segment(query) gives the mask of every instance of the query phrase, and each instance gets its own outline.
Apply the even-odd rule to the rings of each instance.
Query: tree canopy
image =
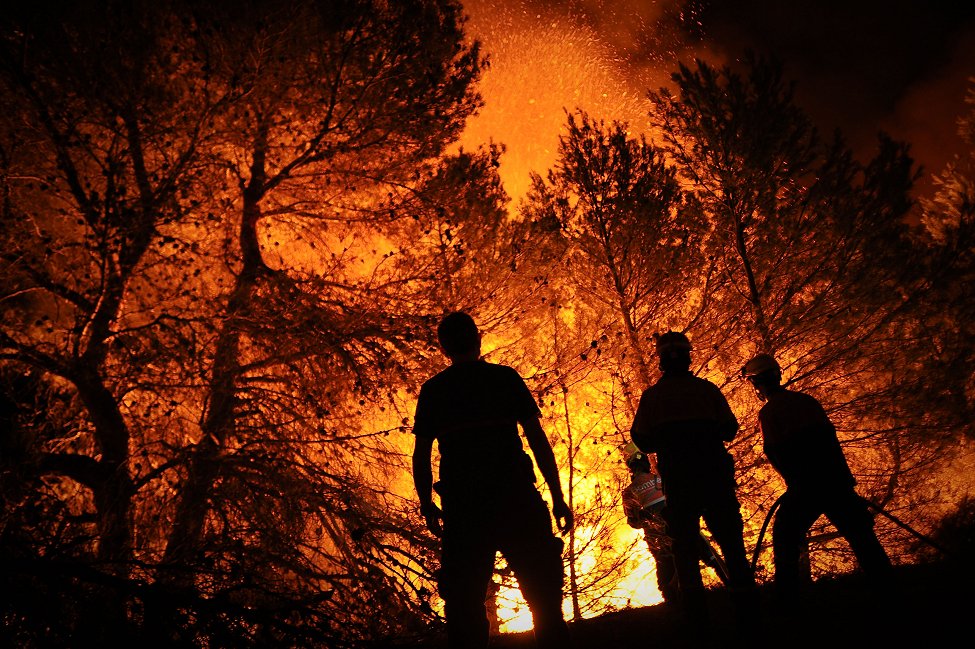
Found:
[[[180,646],[349,646],[436,630],[442,611],[436,592],[437,546],[416,510],[407,460],[416,390],[444,362],[432,338],[438,317],[457,308],[471,312],[485,331],[485,356],[517,367],[538,398],[578,522],[566,554],[572,612],[577,619],[628,605],[621,585],[634,568],[632,537],[618,500],[625,471],[620,454],[639,392],[657,377],[651,336],[669,329],[687,332],[694,346],[694,371],[722,386],[744,427],[734,447],[751,545],[781,485],[761,456],[753,421],[759,404],[737,371],[757,350],[776,354],[790,384],[819,395],[835,420],[865,496],[919,528],[934,529],[955,501],[943,478],[958,439],[972,436],[971,228],[973,203],[970,161],[960,160],[941,174],[941,191],[924,205],[921,226],[911,227],[913,167],[907,144],[880,137],[874,158],[858,161],[838,136],[824,140],[798,106],[776,63],[752,58],[739,70],[696,61],[675,70],[672,90],[651,90],[650,132],[636,133],[625,123],[569,108],[554,167],[532,175],[526,199],[513,207],[497,173],[504,142],[463,150],[457,139],[482,102],[477,87],[488,58],[467,34],[461,5],[451,0],[372,1],[112,2],[22,4],[0,17],[0,261],[0,542],[4,593],[1,615],[6,633],[24,646],[159,639]],[[819,575],[849,568],[848,551],[817,527]],[[884,524],[883,539],[901,561],[924,556],[897,526]],[[972,144],[970,119],[959,133]]]

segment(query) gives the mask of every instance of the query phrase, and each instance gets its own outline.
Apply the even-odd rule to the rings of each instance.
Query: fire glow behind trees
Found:
[[[154,634],[197,645],[350,643],[424,633],[439,619],[436,545],[417,514],[408,469],[411,415],[419,382],[443,365],[431,335],[440,314],[469,309],[486,330],[486,356],[518,368],[538,397],[578,524],[566,543],[567,615],[578,618],[658,601],[641,541],[623,520],[619,496],[626,474],[619,454],[639,391],[657,375],[647,348],[652,333],[669,328],[687,331],[695,345],[694,370],[722,386],[744,426],[734,445],[750,548],[781,485],[763,461],[753,424],[758,403],[736,372],[756,349],[776,352],[792,384],[820,395],[837,423],[865,496],[921,529],[932,530],[959,498],[942,477],[973,420],[971,304],[955,281],[972,275],[967,167],[946,171],[942,200],[930,202],[920,229],[907,227],[912,170],[899,143],[883,140],[876,156],[861,163],[842,143],[816,137],[771,61],[755,61],[741,71],[691,62],[650,98],[623,91],[612,65],[563,66],[529,50],[520,64],[526,106],[478,123],[479,92],[500,92],[451,2],[332,2],[325,13],[305,2],[38,4],[3,17],[0,136],[3,242],[0,384],[5,428],[0,453],[5,591],[24,595],[4,604],[5,630],[29,643],[103,642]],[[813,569],[816,577],[850,569],[849,550],[824,525],[814,528]],[[511,629],[526,628],[526,609],[501,569],[500,615]],[[574,52],[596,45],[583,31],[548,19],[543,32]],[[916,560],[910,537],[881,521],[881,536],[898,561]],[[532,130],[539,122],[563,135],[538,145]]]

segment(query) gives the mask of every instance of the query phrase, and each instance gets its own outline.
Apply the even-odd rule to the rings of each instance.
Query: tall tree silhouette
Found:
[[[99,525],[92,536],[100,557],[124,568],[135,557],[143,580],[150,564],[177,609],[199,609],[162,631],[174,636],[290,638],[296,644],[385,634],[415,618],[401,613],[421,605],[411,580],[424,540],[413,534],[405,503],[391,490],[376,488],[394,478],[397,453],[386,437],[401,426],[395,399],[424,348],[413,349],[429,323],[397,290],[408,282],[432,284],[389,261],[411,242],[394,238],[393,222],[414,217],[410,210],[478,100],[472,85],[483,65],[477,44],[465,40],[459,6],[453,2],[359,3],[253,2],[242,3],[113,3],[51,9],[45,3],[7,14],[4,27],[3,126],[5,276],[4,361],[37,367],[46,382],[69,381],[84,406],[66,444],[53,439],[43,471],[55,470],[90,488]],[[461,202],[476,180],[440,188]],[[226,602],[223,612],[208,616],[202,597]],[[261,609],[302,610],[302,615],[256,613]],[[60,515],[48,523],[54,528],[77,519]]]
[[[43,470],[68,478],[90,494],[97,522],[93,538],[99,560],[115,563],[112,570],[124,574],[132,557],[132,499],[135,491],[130,454],[132,431],[124,400],[138,379],[128,361],[141,354],[144,363],[156,356],[144,342],[165,328],[164,318],[132,314],[131,306],[148,251],[159,242],[159,229],[182,218],[193,205],[186,193],[199,180],[200,129],[220,98],[185,80],[177,71],[193,74],[192,44],[178,43],[179,22],[174,15],[146,14],[144,8],[115,3],[81,6],[41,4],[8,12],[4,19],[2,51],[4,195],[3,213],[5,312],[0,338],[5,362],[36,369],[39,379],[54,386],[70,385],[84,412],[74,431],[85,441],[48,445]]]
[[[975,312],[968,288],[975,279],[975,84],[966,95],[967,112],[958,119],[958,137],[966,148],[963,153],[934,175],[936,190],[933,197],[922,201],[919,238],[926,250],[924,270],[925,283],[918,287],[917,297],[930,309],[926,313],[930,336],[926,352],[933,368],[928,374],[942,377],[935,388],[943,397],[948,394],[950,406],[947,413],[958,417],[954,425],[970,438],[974,432],[971,426],[975,404],[973,378],[969,369],[975,356],[975,329]]]
[[[522,217],[536,224],[535,244],[556,251],[559,262],[546,267],[552,294],[549,321],[542,326],[555,357],[542,364],[545,399],[557,408],[551,413],[567,449],[566,473],[578,525],[569,542],[569,591],[575,618],[619,605],[612,590],[629,566],[633,544],[615,548],[605,540],[617,537],[623,520],[620,496],[627,473],[618,452],[638,398],[657,372],[650,346],[652,334],[673,324],[691,320],[700,307],[693,299],[707,281],[709,267],[699,250],[705,223],[679,187],[675,170],[666,164],[662,151],[630,132],[625,123],[607,124],[581,112],[567,115],[566,133],[561,137],[556,165],[543,177],[533,173],[531,189],[521,207]]]
[[[907,507],[911,496],[902,490],[903,481],[919,465],[925,465],[937,451],[890,416],[889,401],[910,391],[891,361],[907,365],[912,360],[894,341],[908,336],[914,321],[909,296],[917,276],[902,262],[918,252],[910,244],[905,217],[911,205],[909,194],[915,173],[906,146],[881,136],[876,157],[864,165],[854,158],[838,134],[830,141],[823,141],[804,112],[793,103],[792,86],[783,79],[777,62],[748,56],[740,71],[727,66],[718,70],[701,60],[674,73],[675,92],[664,89],[651,93],[653,121],[663,132],[664,146],[712,224],[707,248],[717,261],[721,280],[713,284],[708,316],[695,323],[694,340],[713,348],[713,366],[724,375],[727,388],[741,388],[736,376],[747,355],[761,350],[777,355],[790,382],[819,394],[827,405],[855,462],[862,494],[878,502]],[[760,508],[769,501],[759,473],[751,471],[760,458],[740,459],[739,466],[747,468],[743,489],[756,489],[750,506]],[[738,389],[734,399],[746,427],[752,422],[756,400]],[[752,446],[752,436],[745,434],[736,442],[742,455]]]
[[[631,136],[626,123],[605,124],[582,113],[568,115],[566,133],[560,140],[558,161],[545,179],[535,173],[531,189],[522,207],[523,214],[540,225],[538,239],[546,236],[565,253],[567,282],[575,288],[574,299],[602,318],[589,333],[606,362],[622,361],[616,369],[628,399],[634,403],[656,372],[648,344],[653,333],[694,317],[695,305],[693,298],[707,280],[708,265],[698,252],[704,226],[694,205],[684,199],[674,168],[665,163],[663,152],[647,142],[643,136]],[[636,408],[632,404],[624,410],[630,413]]]

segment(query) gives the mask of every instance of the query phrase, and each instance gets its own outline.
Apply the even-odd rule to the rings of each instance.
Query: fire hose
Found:
[[[776,499],[770,508],[761,527],[759,535],[753,554],[751,565],[752,573],[756,570],[759,556],[762,546],[763,539],[767,529],[772,519],[774,513],[778,507],[784,495],[784,493]]]

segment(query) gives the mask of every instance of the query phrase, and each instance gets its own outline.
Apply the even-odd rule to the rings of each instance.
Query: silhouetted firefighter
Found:
[[[872,576],[884,578],[891,573],[891,561],[873,530],[873,518],[866,501],[855,492],[856,481],[847,463],[834,426],[819,401],[810,395],[787,389],[781,384],[781,368],[773,356],[763,353],[751,359],[742,369],[742,375],[752,383],[764,404],[758,414],[765,456],[786,482],[786,491],[778,501],[772,528],[774,579],[778,601],[786,606],[797,596],[800,584],[800,558],[807,532],[819,516],[825,515],[849,544],[864,572]]]
[[[682,609],[686,620],[698,628],[709,620],[699,560],[700,521],[703,517],[724,558],[729,574],[728,584],[739,620],[745,622],[755,601],[755,581],[744,547],[743,522],[737,497],[734,462],[723,443],[732,441],[738,430],[738,421],[718,387],[706,380],[695,376],[689,371],[691,346],[686,336],[678,332],[668,332],[657,336],[656,345],[662,377],[643,392],[631,429],[632,440],[644,453],[655,453],[667,501],[666,518],[673,545]]]
[[[665,515],[666,498],[663,491],[662,481],[649,456],[641,451],[631,442],[625,446],[623,451],[631,478],[623,493],[623,507],[627,522],[632,528],[642,530],[649,550],[655,561],[657,586],[666,604],[676,604],[679,600],[679,591],[671,539],[667,531]],[[701,561],[713,569],[723,582],[727,582],[727,570],[723,562],[702,532],[698,549]]]
[[[655,562],[657,586],[666,604],[675,604],[678,600],[678,585],[672,550],[672,541],[667,532],[663,512],[666,500],[662,488],[662,482],[659,475],[652,466],[649,457],[630,442],[624,449],[626,465],[630,472],[630,482],[624,490],[622,503],[628,525],[633,528],[642,530],[649,550]]]
[[[437,332],[441,348],[452,364],[423,384],[418,398],[414,426],[413,474],[422,512],[431,531],[442,538],[439,592],[445,603],[448,643],[452,649],[479,649],[487,646],[490,631],[484,604],[497,552],[501,552],[517,580],[532,613],[537,646],[544,649],[569,647],[569,631],[562,614],[563,542],[553,532],[550,513],[535,484],[535,474],[531,457],[524,451],[518,431],[519,423],[552,498],[552,513],[561,532],[569,530],[574,522],[563,496],[553,451],[540,423],[540,413],[531,393],[515,369],[481,360],[481,336],[473,319],[464,312],[454,312],[442,319]],[[440,456],[439,480],[434,486],[431,461],[434,440],[438,445]],[[433,503],[433,489],[439,494],[442,510]]]

